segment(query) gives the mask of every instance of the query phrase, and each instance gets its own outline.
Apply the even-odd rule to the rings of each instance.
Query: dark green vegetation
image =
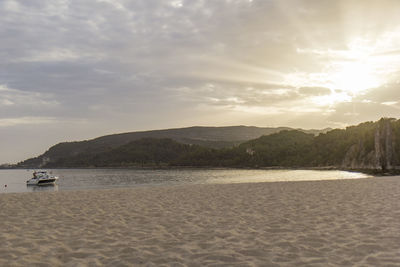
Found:
[[[168,138],[182,144],[195,145],[214,149],[229,148],[236,146],[244,142],[261,136],[279,132],[283,130],[291,130],[291,128],[284,127],[274,128],[266,128],[242,126],[233,126],[229,127],[193,127],[173,129],[136,132],[117,134],[104,136],[90,140],[75,142],[68,142],[60,143],[52,147],[43,154],[35,158],[29,159],[18,164],[18,167],[35,168],[39,166],[87,166],[88,162],[84,164],[84,159],[88,160],[103,153],[111,153],[112,150],[119,148],[130,143],[144,138],[161,139]],[[323,130],[301,130],[312,134],[318,134],[321,132],[325,132],[329,129]],[[146,165],[151,164],[147,162]]]
[[[245,126],[214,128],[196,127],[150,132],[153,133],[145,137],[144,132],[107,136],[83,142],[63,143],[54,146],[41,156],[19,163],[17,167],[145,167],[180,166],[246,167],[334,167],[352,169],[379,169],[384,170],[395,169],[399,165],[397,156],[400,151],[400,133],[400,121],[393,119],[382,119],[377,122],[368,122],[342,129],[337,129],[317,135],[297,130],[280,129],[249,141],[240,142],[240,140],[256,135],[260,135],[261,129],[272,129],[268,128],[244,127]]]

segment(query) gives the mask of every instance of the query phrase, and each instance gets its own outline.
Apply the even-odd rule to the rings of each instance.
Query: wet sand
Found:
[[[0,266],[210,266],[376,266],[400,266],[400,176],[369,179],[350,180],[211,185],[199,185],[100,190],[6,194],[0,194]]]

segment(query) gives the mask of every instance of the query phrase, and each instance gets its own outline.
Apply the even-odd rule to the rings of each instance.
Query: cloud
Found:
[[[219,1],[187,0],[114,0],[46,0],[36,1],[6,0],[0,2],[0,85],[0,117],[3,121],[2,130],[17,122],[22,125],[30,119],[47,127],[53,124],[49,118],[66,123],[57,140],[80,136],[82,130],[86,137],[114,132],[199,124],[225,125],[230,124],[285,125],[300,127],[322,127],[340,125],[363,119],[369,119],[397,112],[396,108],[400,100],[396,80],[399,80],[398,48],[400,44],[399,23],[400,2],[396,0],[366,0],[362,4],[358,1],[278,0],[223,0]],[[361,66],[375,63],[373,69],[380,78],[376,89],[369,89],[356,94],[334,85],[329,73],[342,66]],[[365,111],[366,116],[354,115]],[[28,126],[25,135],[30,136]],[[82,127],[82,120],[88,125]]]
[[[302,87],[300,88],[299,89],[299,93],[304,95],[308,95],[319,96],[327,95],[331,94],[331,90],[327,88],[321,87]]]
[[[0,118],[0,127],[7,127],[21,125],[31,125],[36,124],[34,125],[41,124],[49,124],[53,123],[57,121],[55,118],[49,117],[21,117],[17,118]]]
[[[379,103],[396,101],[400,101],[400,84],[398,83],[391,83],[383,85],[377,88],[373,88],[369,90],[364,94],[358,97],[358,99],[365,99],[374,102]]]
[[[26,55],[28,56],[20,58],[16,58],[13,62],[61,62],[76,61],[80,59],[81,58],[90,57],[90,55],[80,54],[71,50],[67,49],[59,48],[61,49],[55,48],[51,49],[53,50],[47,51],[31,51],[31,55]]]
[[[374,121],[379,119],[383,117],[400,117],[400,105],[386,105],[383,103],[375,103],[371,102],[367,103],[363,102],[351,102],[349,103],[343,103],[336,105],[335,110],[329,117],[329,120],[335,121],[344,125],[356,124],[360,122],[367,121]]]
[[[59,107],[59,102],[53,98],[52,94],[48,94],[36,92],[26,92],[21,90],[9,88],[5,85],[0,85],[0,118],[8,117],[23,116],[29,116],[34,113],[38,114],[42,114]]]
[[[295,88],[288,86],[275,84],[256,84],[246,83],[224,82],[215,81],[213,82],[196,84],[189,87],[170,88],[170,92],[178,98],[182,100],[205,105],[216,106],[235,107],[239,106],[254,107],[261,107],[277,105],[283,102],[288,102],[300,99],[301,97]]]

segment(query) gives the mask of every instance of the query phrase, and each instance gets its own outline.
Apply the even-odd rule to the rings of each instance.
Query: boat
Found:
[[[28,186],[29,185],[36,185],[40,186],[45,185],[54,185],[58,179],[58,178],[59,177],[50,175],[47,171],[37,171],[33,172],[33,177],[26,182]]]

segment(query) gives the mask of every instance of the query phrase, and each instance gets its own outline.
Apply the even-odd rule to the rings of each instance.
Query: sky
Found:
[[[0,0],[0,163],[14,163],[42,153],[57,142],[89,139],[107,134],[143,130],[183,127],[198,125],[210,126],[247,125],[268,127],[285,126],[308,129],[329,127],[340,128],[385,117],[400,118],[400,4],[397,0],[143,0]]]

